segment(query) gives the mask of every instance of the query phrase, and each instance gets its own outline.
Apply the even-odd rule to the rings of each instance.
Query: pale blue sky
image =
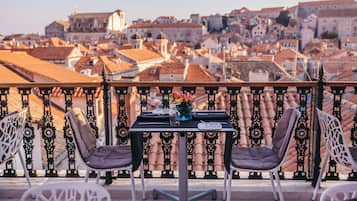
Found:
[[[95,12],[112,11],[119,9],[125,11],[127,18],[127,22],[140,17],[145,18],[153,19],[158,16],[165,15],[173,15],[179,18],[188,18],[191,13],[199,13],[203,15],[218,13],[224,14],[236,8],[240,8],[245,6],[251,9],[257,9],[263,7],[288,6],[296,5],[299,0],[1,0],[0,13],[0,34],[23,33],[43,33],[46,25],[57,19],[68,19],[68,15],[75,11],[80,12]]]

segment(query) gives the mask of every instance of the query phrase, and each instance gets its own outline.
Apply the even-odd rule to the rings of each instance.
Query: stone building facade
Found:
[[[69,25],[68,21],[60,20],[58,20],[51,23],[45,27],[45,36],[49,38],[53,37],[57,37],[63,39],[65,39],[65,33],[66,33],[69,26]]]
[[[303,2],[299,2],[298,7],[298,17],[303,18],[305,18],[312,14],[318,15],[321,10],[343,9],[352,8],[357,8],[357,2],[353,0],[325,0],[321,1],[317,1]]]
[[[149,23],[143,23],[141,24],[133,24],[127,28],[127,38],[132,38],[133,34],[138,34],[143,37],[147,37],[149,36],[154,39],[162,33],[164,33],[168,40],[178,42],[196,42],[200,41],[203,35],[207,33],[206,27],[200,24],[190,23],[169,23],[165,24]]]
[[[350,36],[357,37],[357,8],[353,8],[355,9],[346,9],[330,10],[326,10],[320,11],[318,18],[318,27],[317,32],[318,36],[320,36],[325,32],[333,33],[337,33],[339,38],[347,36]]]
[[[244,8],[233,10],[229,15],[232,17],[239,19],[251,18],[256,16],[268,18],[276,18],[279,16],[280,12],[284,10],[286,8],[282,7],[279,7],[263,8],[260,10],[249,10],[248,8],[242,7]]]
[[[216,15],[212,15],[208,16],[208,27],[209,31],[219,31],[223,29],[223,20],[221,15],[219,14],[214,14]]]
[[[117,10],[113,12],[97,13],[75,13],[69,16],[69,21],[70,25],[69,26],[68,31],[65,35],[66,39],[70,41],[87,40],[98,40],[104,38],[109,34],[115,32],[121,32],[125,27],[125,14],[122,10]]]

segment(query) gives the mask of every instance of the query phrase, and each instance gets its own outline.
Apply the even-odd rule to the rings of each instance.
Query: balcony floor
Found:
[[[273,201],[273,196],[271,192],[271,184],[268,179],[260,180],[255,180],[241,179],[232,181],[232,200],[253,201]],[[282,186],[285,198],[288,201],[310,201],[311,199],[313,190],[310,182],[293,180],[282,180]],[[15,201],[19,200],[22,194],[27,188],[27,184],[25,178],[8,178],[0,177],[0,201]],[[192,194],[204,191],[210,188],[215,188],[217,191],[217,200],[222,200],[223,184],[223,179],[209,180],[205,179],[194,179],[189,181],[189,193]],[[115,179],[110,186],[106,186],[110,193],[113,201],[121,201],[130,200],[130,183],[129,179]],[[152,179],[146,179],[146,193],[148,201],[152,201],[152,188],[166,189],[169,192],[177,192],[178,179],[168,179],[154,178]],[[51,183],[67,181],[82,182],[85,178],[63,178],[65,177],[53,178],[38,177],[30,179],[34,187],[46,183]],[[140,179],[136,179],[137,201],[141,196],[140,187],[141,189]],[[342,183],[347,181],[329,181],[322,184],[323,188],[333,185],[337,183]],[[247,173],[240,173],[243,178],[247,177]],[[90,179],[90,182],[95,182],[95,179]],[[202,199],[205,200],[210,200],[210,197]],[[158,200],[164,200],[161,196]]]

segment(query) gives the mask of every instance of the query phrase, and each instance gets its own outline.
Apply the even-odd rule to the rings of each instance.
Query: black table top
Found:
[[[183,121],[176,121],[175,116],[170,116],[167,114],[154,114],[150,112],[143,112],[137,119],[133,124],[129,130],[129,132],[190,132],[206,132],[210,130],[202,130],[197,127],[199,123],[204,122],[218,122],[222,124],[222,129],[213,130],[219,132],[233,132],[234,130],[232,127],[229,117],[225,111],[194,111],[192,120],[181,122]]]

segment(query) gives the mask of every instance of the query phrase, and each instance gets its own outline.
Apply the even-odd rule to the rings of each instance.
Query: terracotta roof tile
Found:
[[[0,82],[5,83],[13,83],[11,82],[17,83],[28,82],[27,80],[21,77],[6,67],[0,64]]]
[[[348,4],[356,2],[353,0],[323,0],[321,1],[315,1],[303,2],[299,2],[298,6],[316,6],[327,5],[331,5]]]
[[[54,47],[58,47],[69,46],[69,44],[65,41],[57,37],[51,37],[49,40],[50,44],[49,45]]]
[[[120,63],[116,63],[110,59],[109,58],[108,56],[100,56],[101,61],[105,64],[106,69],[111,73],[115,73],[124,71],[132,69],[135,66],[131,64],[121,60]],[[117,59],[119,59],[118,57]]]
[[[79,59],[79,60],[75,65],[75,70],[76,72],[80,72],[83,70],[87,69],[91,69],[91,75],[95,75],[96,74],[100,75],[103,69],[103,62],[96,56],[90,57],[92,56],[84,56]]]
[[[74,47],[37,47],[39,48],[34,48],[29,50],[28,52],[31,56],[44,60],[64,60],[68,58],[74,49]]]
[[[357,43],[357,37],[352,37],[345,36],[341,37],[341,43]]]
[[[287,61],[291,61],[296,62],[297,54],[297,52],[289,48],[285,48],[287,49],[284,49],[277,53],[275,57],[274,56],[274,61],[279,63]]]
[[[158,59],[162,59],[162,56],[152,51],[145,49],[122,49],[124,50],[119,50],[119,53],[124,56],[134,61],[139,63]]]
[[[22,69],[31,73],[41,75],[46,77],[56,82],[92,82],[98,80],[95,78],[91,78],[64,68],[64,67],[52,64],[33,57],[23,52],[0,51],[0,62],[4,64],[10,64],[14,65],[18,68]],[[32,80],[35,81],[37,80]]]
[[[69,26],[69,22],[64,20],[56,20],[55,22],[64,26],[64,28],[68,28]]]
[[[160,72],[160,67],[152,67],[148,68],[141,72],[137,74],[138,79],[141,81],[155,81],[159,80]]]
[[[216,81],[216,79],[207,69],[200,65],[196,64],[190,64],[188,69],[187,72],[185,80],[188,81]]]
[[[160,65],[160,74],[183,74],[184,72],[185,67],[184,64],[183,64],[179,62],[172,62],[168,63],[164,63]]]
[[[200,24],[190,23],[167,23],[163,24],[149,23],[141,23],[139,24],[134,24],[128,27],[128,29],[132,29],[155,28],[201,28],[204,26]]]
[[[356,8],[354,9],[337,9],[325,10],[321,10],[318,15],[319,18],[326,17],[324,18],[331,17],[357,17],[357,10]]]
[[[107,18],[114,12],[98,12],[96,13],[75,13],[71,15],[70,14],[70,18]]]

